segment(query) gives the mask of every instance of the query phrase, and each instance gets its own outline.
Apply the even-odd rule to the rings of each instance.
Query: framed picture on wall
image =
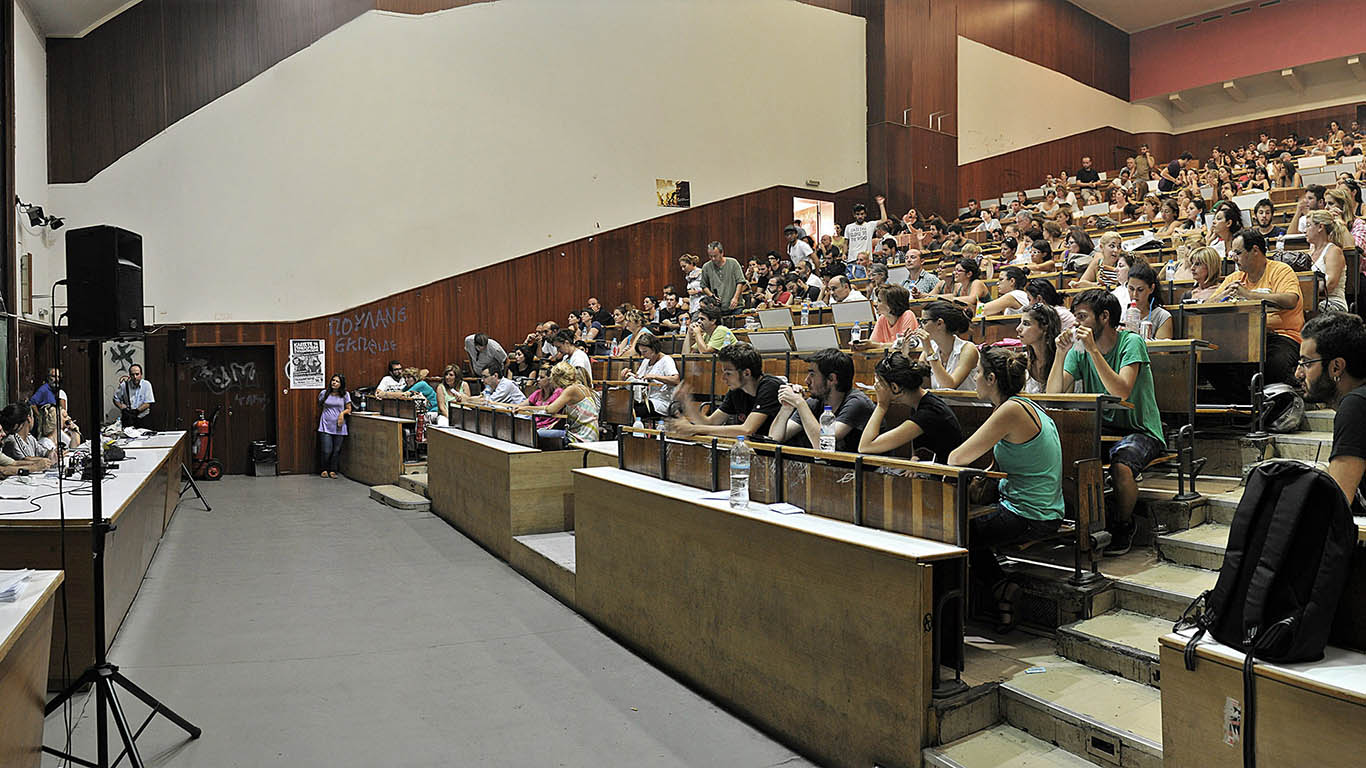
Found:
[[[661,207],[690,208],[690,182],[662,179],[656,179],[657,205]]]

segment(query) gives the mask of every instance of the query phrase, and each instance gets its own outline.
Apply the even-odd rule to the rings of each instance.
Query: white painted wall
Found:
[[[780,184],[819,179],[824,189],[840,189],[866,182],[864,20],[786,0],[502,0],[418,17],[369,12],[169,128],[82,185],[52,185],[50,204],[75,226],[110,222],[144,235],[145,293],[160,322],[291,320],[327,314],[440,278],[661,214],[654,201],[655,177],[691,180],[694,205]],[[823,109],[796,109],[797,93],[821,94]]]
[[[1145,104],[1133,104],[1086,85],[1066,75],[960,36],[958,40],[958,90],[959,130],[958,161],[960,165],[1107,126],[1131,132],[1171,132],[1171,123],[1161,111]]]
[[[47,79],[44,37],[36,28],[23,3],[15,1],[14,5],[15,33],[15,174],[16,194],[24,201],[49,209],[47,149]],[[64,274],[64,255],[60,248],[61,234],[29,227],[27,216],[17,216],[17,254],[33,254],[32,292],[36,295],[49,295],[52,283]],[[35,299],[28,318],[47,323],[48,299]],[[17,300],[11,311],[18,312],[23,304]],[[65,300],[59,288],[59,300]]]

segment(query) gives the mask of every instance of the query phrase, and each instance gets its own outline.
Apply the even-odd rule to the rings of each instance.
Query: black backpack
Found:
[[[1242,741],[1245,767],[1255,767],[1253,681],[1254,659],[1284,663],[1322,660],[1339,600],[1348,575],[1357,533],[1348,503],[1336,482],[1326,472],[1299,461],[1279,460],[1262,463],[1252,471],[1232,523],[1224,560],[1215,587],[1196,598],[1174,629],[1196,628],[1185,649],[1185,668],[1195,669],[1197,643],[1206,632],[1221,643],[1245,653]]]

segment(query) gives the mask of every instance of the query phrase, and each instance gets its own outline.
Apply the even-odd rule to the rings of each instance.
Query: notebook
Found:
[[[856,323],[873,323],[874,317],[871,303],[867,301],[850,301],[831,305],[835,324],[846,325]]]
[[[829,348],[839,348],[839,340],[834,326],[824,325],[825,326],[795,327],[791,330],[794,349],[799,352],[811,352]]]
[[[761,353],[777,353],[788,352],[792,350],[786,331],[767,331],[755,330],[748,333],[749,342],[754,349]]]
[[[766,309],[758,311],[758,317],[761,328],[785,328],[793,326],[793,317],[790,309],[786,308],[776,308],[774,309]]]

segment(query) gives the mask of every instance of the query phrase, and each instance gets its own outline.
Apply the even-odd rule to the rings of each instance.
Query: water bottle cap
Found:
[[[832,406],[828,405],[826,405],[823,409],[827,412],[831,412],[832,410]]]
[[[737,436],[736,440],[737,444],[745,442],[745,438],[742,434],[741,436]]]

